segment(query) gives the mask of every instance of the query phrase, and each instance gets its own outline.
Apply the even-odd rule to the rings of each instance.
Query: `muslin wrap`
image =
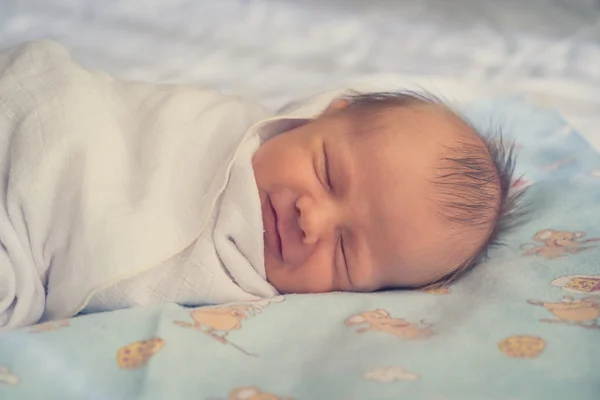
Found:
[[[263,234],[259,199],[250,160],[260,141],[257,132],[271,114],[252,102],[191,86],[153,85],[121,81],[101,72],[88,71],[73,61],[63,47],[51,41],[40,41],[15,47],[0,54],[0,315],[0,329],[32,324],[40,320],[70,317],[85,309],[92,311],[130,306],[143,301],[118,297],[125,292],[147,297],[147,303],[170,301],[195,304],[257,299],[277,295],[276,289],[266,281],[263,256]],[[169,281],[168,289],[159,287]]]

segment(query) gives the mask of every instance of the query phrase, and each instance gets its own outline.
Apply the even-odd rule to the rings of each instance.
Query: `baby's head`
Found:
[[[334,100],[320,116],[303,125],[276,136],[263,144],[253,157],[254,172],[260,195],[265,233],[265,259],[267,278],[281,293],[311,293],[337,291],[372,291],[385,288],[409,288],[448,283],[466,272],[482,258],[501,230],[513,220],[515,198],[508,195],[513,166],[512,150],[503,148],[501,141],[483,138],[465,121],[435,98],[413,93],[370,93]]]

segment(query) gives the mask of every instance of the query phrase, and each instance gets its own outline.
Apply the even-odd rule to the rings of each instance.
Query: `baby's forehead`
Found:
[[[380,151],[381,147],[391,147],[402,153],[406,146],[410,146],[412,151],[434,153],[439,155],[438,160],[444,160],[444,149],[450,149],[465,143],[469,143],[477,147],[482,157],[486,157],[486,147],[476,130],[472,128],[468,121],[448,107],[442,104],[412,104],[404,106],[382,106],[348,110],[348,117],[352,120],[348,133],[351,139],[357,141],[362,145],[371,142],[372,146],[366,146],[372,152]]]
[[[347,114],[352,121],[350,133],[361,139],[379,139],[383,134],[389,141],[395,137],[399,139],[407,135],[417,136],[421,139],[426,139],[440,143],[447,141],[469,140],[480,142],[479,136],[466,119],[444,104],[411,103],[406,105],[375,105],[361,108],[349,107]]]
[[[484,141],[467,121],[447,107],[440,105],[399,107],[373,111],[370,115],[363,114],[354,135],[365,141],[360,148],[363,153],[361,160],[371,188],[372,201],[378,204],[379,226],[388,226],[384,236],[378,239],[383,244],[386,238],[395,239],[388,243],[390,256],[397,251],[400,258],[410,258],[406,265],[432,265],[432,273],[450,272],[443,270],[460,264],[475,255],[484,244],[493,224],[499,197],[497,171]],[[372,159],[372,165],[366,167],[368,156]],[[414,232],[413,236],[405,235],[407,231]],[[401,241],[411,249],[400,246]],[[468,233],[467,238],[460,233]],[[447,238],[454,237],[455,241]]]

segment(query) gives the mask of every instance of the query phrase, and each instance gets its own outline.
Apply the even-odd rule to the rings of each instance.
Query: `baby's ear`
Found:
[[[332,100],[328,106],[323,113],[323,115],[329,115],[342,110],[348,107],[350,103],[349,102],[348,100],[341,98],[337,98],[333,100]]]

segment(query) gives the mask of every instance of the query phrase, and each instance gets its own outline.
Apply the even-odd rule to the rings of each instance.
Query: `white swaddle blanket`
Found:
[[[197,303],[248,300],[276,295],[276,291],[266,280],[264,268],[262,226],[259,200],[251,166],[251,155],[259,144],[253,124],[269,115],[265,109],[240,99],[188,86],[152,85],[119,81],[103,73],[87,71],[72,61],[63,47],[51,41],[41,41],[14,48],[0,55],[0,207],[0,327],[16,327],[34,323],[43,318],[52,319],[70,317],[81,311],[96,292],[96,307],[107,301],[115,284],[156,268],[186,268],[200,284],[189,290],[190,300]]]

